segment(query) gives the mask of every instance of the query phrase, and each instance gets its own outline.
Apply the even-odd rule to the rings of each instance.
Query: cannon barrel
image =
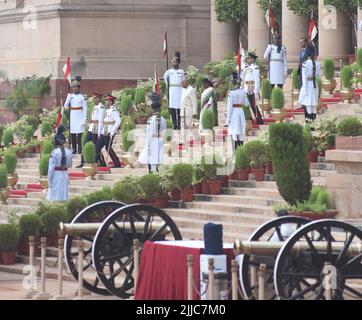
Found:
[[[64,237],[65,235],[72,236],[91,236],[96,234],[98,230],[102,225],[102,223],[78,223],[68,224],[60,223],[58,232],[60,237]],[[117,227],[126,233],[132,233],[132,228],[130,222],[120,222],[116,223]],[[153,233],[160,229],[164,226],[164,223],[150,222],[147,229],[149,233]],[[144,232],[145,222],[134,222],[136,232]],[[170,228],[167,226],[159,233],[162,235],[166,235],[171,232]],[[113,232],[117,228],[113,225],[111,225],[108,230],[108,232]]]
[[[234,251],[235,255],[243,254],[249,256],[254,255],[267,256],[271,256],[276,257],[283,246],[285,242],[258,241],[246,241],[236,240],[234,243]],[[352,243],[348,248],[346,255],[352,256],[356,256],[362,253],[362,243]],[[309,243],[302,241],[295,243],[292,250],[293,254],[297,254],[310,248]],[[328,242],[318,241],[314,241],[313,245],[317,251],[328,251]],[[340,252],[344,247],[346,243],[340,242],[332,242],[331,245],[332,252]]]

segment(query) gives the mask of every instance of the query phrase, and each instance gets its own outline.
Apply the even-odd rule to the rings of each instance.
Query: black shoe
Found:
[[[77,154],[77,152],[73,150],[72,154]]]
[[[75,167],[78,168],[82,168],[83,166],[83,164],[80,165]]]

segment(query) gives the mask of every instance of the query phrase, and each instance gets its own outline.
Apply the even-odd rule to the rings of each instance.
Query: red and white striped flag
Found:
[[[314,18],[312,18],[309,28],[308,34],[309,38],[309,42],[312,42],[313,46],[314,44],[313,40],[314,40],[318,34],[318,29],[315,21]]]
[[[68,57],[66,62],[63,68],[64,77],[64,81],[68,80],[68,81],[71,86],[71,68],[70,57]]]
[[[163,46],[163,51],[162,55],[165,60],[167,57],[168,46],[167,39],[167,32],[165,32]]]
[[[269,8],[266,13],[265,18],[269,28],[272,33],[274,33],[274,29],[277,25],[277,21],[271,6]]]
[[[161,91],[159,83],[159,79],[158,77],[156,67],[155,70],[154,79],[153,90],[151,90],[155,93],[157,93],[160,97],[161,95]]]

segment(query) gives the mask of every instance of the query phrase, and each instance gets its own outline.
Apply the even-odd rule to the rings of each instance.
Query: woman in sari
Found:
[[[212,109],[214,113],[215,117],[215,126],[218,126],[218,115],[217,104],[217,100],[213,84],[211,81],[205,78],[204,80],[203,78],[203,85],[205,89],[202,94],[201,99],[201,108],[200,117],[199,128],[200,134],[203,130],[202,124],[202,120],[203,112],[207,109]]]

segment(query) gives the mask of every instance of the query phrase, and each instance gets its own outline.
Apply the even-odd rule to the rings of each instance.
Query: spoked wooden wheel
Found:
[[[267,267],[265,278],[266,279],[265,286],[265,293],[266,299],[271,300],[276,298],[275,290],[274,288],[273,273],[276,257],[268,256],[260,256],[260,255],[251,257],[246,255],[241,255],[240,258],[239,275],[241,286],[244,296],[248,299],[255,299],[253,293],[257,286],[257,281],[253,279],[253,274],[257,273],[261,264],[265,264]],[[293,233],[303,225],[311,221],[301,217],[288,216],[275,219],[266,223],[260,227],[250,236],[249,241],[260,241],[283,242],[287,240]]]
[[[108,291],[114,295],[125,299],[129,297],[133,294],[134,283],[133,272],[134,268],[133,249],[133,241],[138,238],[141,248],[144,242],[149,241],[182,240],[181,235],[176,225],[170,217],[163,211],[153,207],[142,205],[130,205],[117,210],[105,220],[102,226],[98,231],[95,237],[92,255],[93,259],[94,268],[97,272],[100,280]]]
[[[274,272],[274,278],[276,291],[280,299],[297,300],[324,300],[326,288],[325,277],[326,266],[331,273],[332,279],[331,284],[333,300],[356,299],[362,299],[362,231],[351,225],[340,221],[332,220],[321,220],[316,222],[312,222],[298,230],[285,244],[278,255]]]
[[[110,295],[109,291],[105,289],[98,279],[96,271],[93,269],[92,252],[92,248],[94,239],[94,235],[68,236],[65,237],[64,246],[64,254],[67,267],[69,271],[78,282],[78,245],[79,241],[83,241],[84,245],[84,250],[83,271],[84,275],[83,286],[91,292],[101,295]],[[101,223],[114,211],[124,206],[123,203],[111,201],[107,201],[94,204],[84,209],[72,220],[71,224],[94,223]]]

